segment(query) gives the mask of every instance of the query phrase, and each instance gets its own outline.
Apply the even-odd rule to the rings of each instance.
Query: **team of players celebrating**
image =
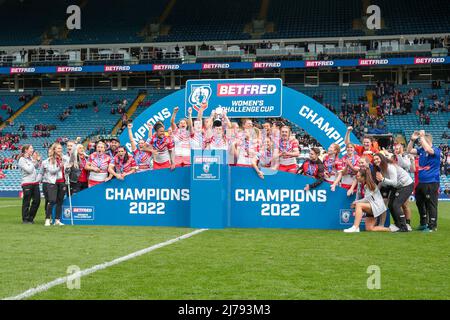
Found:
[[[191,150],[222,150],[227,153],[229,166],[253,167],[258,176],[263,179],[265,170],[277,170],[295,174],[301,174],[315,178],[314,182],[303,187],[306,191],[315,188],[324,182],[329,183],[332,192],[338,186],[347,189],[347,196],[357,193],[353,204],[355,219],[354,225],[344,232],[359,232],[359,224],[364,217],[367,231],[410,231],[411,214],[408,201],[415,187],[417,203],[421,219],[419,228],[428,231],[435,231],[437,226],[437,197],[439,185],[439,149],[432,146],[432,136],[421,132],[414,132],[406,154],[401,144],[395,145],[394,154],[379,150],[377,143],[368,137],[364,137],[362,145],[351,144],[349,139],[352,128],[348,128],[345,139],[346,154],[340,158],[341,147],[337,144],[331,144],[324,155],[316,146],[310,149],[309,158],[299,165],[297,159],[300,155],[300,146],[290,127],[280,122],[265,122],[260,126],[255,125],[251,119],[242,119],[241,124],[230,121],[224,110],[214,110],[209,117],[203,119],[204,106],[199,107],[197,119],[192,119],[192,109],[188,109],[188,118],[175,122],[179,107],[173,109],[170,127],[166,129],[159,121],[153,126],[148,122],[149,133],[148,139],[135,142],[132,131],[133,125],[128,123],[128,132],[132,154],[114,138],[108,146],[102,141],[97,142],[93,153],[86,155],[83,145],[72,142],[67,143],[67,154],[63,154],[61,145],[55,142],[49,150],[49,158],[42,162],[31,146],[24,146],[19,164],[23,174],[24,204],[21,217],[25,223],[33,221],[38,205],[39,182],[42,181],[46,203],[46,225],[50,225],[51,211],[56,207],[56,224],[62,224],[60,220],[62,204],[68,185],[73,193],[115,178],[122,180],[127,176],[136,172],[190,166],[191,160]],[[387,205],[395,223],[388,228],[384,227]],[[415,140],[420,140],[420,149],[414,149]],[[409,174],[415,172],[415,183]]]

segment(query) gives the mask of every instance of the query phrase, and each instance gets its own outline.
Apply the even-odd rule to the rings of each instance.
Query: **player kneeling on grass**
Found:
[[[127,152],[123,146],[119,146],[117,150],[117,154],[109,165],[108,172],[115,177],[120,180],[124,180],[124,178],[128,175],[135,173],[137,169],[137,166],[135,161]]]
[[[154,170],[170,168],[172,170],[174,170],[176,166],[175,159],[174,148],[174,144],[172,140],[169,136],[166,136],[165,129],[164,125],[160,122],[157,122],[154,127],[155,133],[152,138],[149,142],[149,146],[145,146],[141,149],[144,151],[151,151],[154,159],[153,166]]]
[[[390,229],[382,226],[376,226],[376,218],[386,211],[386,207],[381,194],[377,186],[373,180],[370,170],[366,169],[361,169],[356,173],[356,178],[359,184],[363,185],[364,194],[363,198],[357,200],[352,203],[351,208],[355,208],[355,218],[353,226],[343,231],[347,233],[360,232],[359,226],[365,214],[365,221],[366,231],[390,231]]]

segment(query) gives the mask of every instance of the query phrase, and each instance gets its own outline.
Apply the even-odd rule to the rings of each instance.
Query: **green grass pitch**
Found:
[[[373,233],[345,234],[341,231],[266,229],[238,229],[210,230],[111,267],[81,278],[80,289],[68,289],[66,285],[59,285],[30,298],[33,299],[450,299],[450,203],[440,203],[438,233]],[[20,199],[0,199],[0,299],[19,294],[26,290],[67,275],[68,266],[75,265],[83,269],[126,255],[133,252],[193,231],[188,228],[127,227],[43,226],[44,214],[41,206],[35,225],[21,225],[20,220]],[[367,286],[368,275],[367,270],[370,265],[379,266],[381,274],[381,288],[369,290]],[[413,202],[413,227],[417,226],[417,210]]]

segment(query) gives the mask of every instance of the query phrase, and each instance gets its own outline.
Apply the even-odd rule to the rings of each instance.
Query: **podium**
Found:
[[[204,228],[221,229],[230,226],[230,212],[231,208],[230,189],[230,168],[228,165],[227,150],[193,150],[191,153],[191,164],[190,217],[190,226],[194,228]]]

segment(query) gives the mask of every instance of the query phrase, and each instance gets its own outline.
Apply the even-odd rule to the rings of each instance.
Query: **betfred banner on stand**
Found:
[[[281,79],[222,79],[218,80],[188,80],[186,84],[185,101],[185,116],[189,107],[193,109],[193,117],[196,117],[199,110],[203,105],[207,106],[202,113],[205,117],[210,115],[212,111],[219,107],[227,111],[227,116],[240,118],[245,117],[255,118],[264,117],[280,117],[282,114],[282,83]]]

